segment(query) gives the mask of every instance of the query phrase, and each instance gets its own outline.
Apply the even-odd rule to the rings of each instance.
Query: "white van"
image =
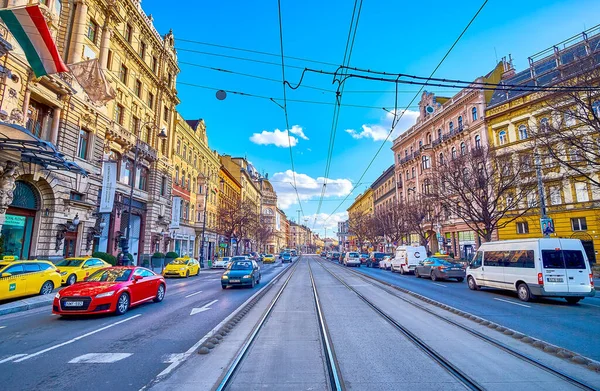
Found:
[[[595,292],[590,265],[581,241],[577,239],[566,239],[545,238],[541,239],[533,239],[513,240],[483,243],[474,256],[467,269],[467,280],[470,290],[476,290],[482,287],[488,287],[516,291],[521,300],[528,301],[537,296],[544,297],[564,297],[568,303],[574,304],[585,297],[594,296]]]
[[[398,271],[402,274],[413,272],[420,261],[424,260],[427,256],[427,251],[424,246],[397,246],[395,256],[391,263],[391,272]]]

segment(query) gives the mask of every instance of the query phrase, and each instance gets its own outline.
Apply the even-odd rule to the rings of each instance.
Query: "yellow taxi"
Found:
[[[73,285],[75,282],[82,281],[94,272],[101,268],[113,266],[99,258],[85,257],[70,257],[72,258],[67,258],[57,263],[56,266],[61,270],[61,283],[68,286]]]
[[[275,262],[275,258],[273,254],[266,254],[263,258],[263,263],[273,263]]]
[[[53,289],[61,285],[61,277],[57,268],[50,261],[36,260],[14,260],[4,256],[4,258],[0,263],[0,300],[10,299],[24,296],[35,295],[44,295],[52,293]]]
[[[175,259],[168,263],[163,271],[163,277],[187,277],[199,274],[200,266],[198,261],[192,258],[188,257],[181,257]]]

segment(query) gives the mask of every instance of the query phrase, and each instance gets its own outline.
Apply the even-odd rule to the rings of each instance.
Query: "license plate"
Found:
[[[463,269],[461,268],[453,268],[450,270],[455,270],[458,271]]]
[[[234,283],[238,283],[241,281],[238,279],[233,279],[231,280],[230,281],[230,282]]]
[[[84,302],[82,301],[66,301],[64,304],[65,307],[80,307],[84,305]]]
[[[564,282],[563,278],[548,277],[547,280],[549,282],[560,282],[560,283]]]

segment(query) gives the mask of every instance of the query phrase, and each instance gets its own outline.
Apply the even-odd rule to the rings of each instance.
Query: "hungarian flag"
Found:
[[[33,6],[21,7],[0,10],[0,17],[4,22],[23,50],[28,61],[36,77],[40,77],[49,74],[61,72],[69,72],[61,58],[49,30],[45,19],[40,10],[38,5]]]

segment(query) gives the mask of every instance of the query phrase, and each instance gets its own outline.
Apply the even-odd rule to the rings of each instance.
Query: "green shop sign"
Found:
[[[4,224],[7,225],[19,227],[24,227],[26,222],[26,218],[25,216],[21,216],[6,214],[5,216],[6,218]]]

